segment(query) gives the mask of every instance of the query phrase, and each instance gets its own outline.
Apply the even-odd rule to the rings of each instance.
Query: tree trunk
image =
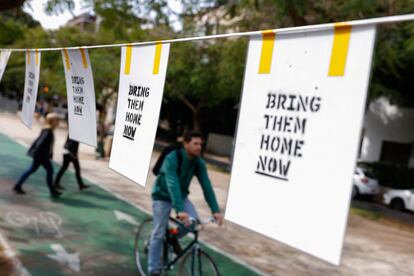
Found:
[[[179,94],[178,95],[178,96],[183,102],[191,111],[193,116],[192,117],[193,126],[193,130],[200,131],[201,131],[200,121],[199,114],[202,106],[203,105],[199,104],[196,106],[193,104],[187,99],[183,95]]]
[[[105,157],[104,143],[106,138],[107,126],[105,122],[107,115],[108,104],[111,102],[111,99],[115,92],[115,90],[109,88],[107,94],[103,96],[102,100],[100,102],[101,106],[101,110],[99,111],[98,124],[99,134],[98,141],[98,145],[97,152],[99,153],[100,157]]]
[[[200,120],[199,116],[200,110],[201,109],[197,108],[193,111],[193,130],[197,131],[201,131]]]
[[[101,110],[99,111],[98,124],[99,135],[98,140],[96,151],[97,155],[98,153],[98,158],[102,158],[105,157],[104,142],[106,134],[106,130],[105,121],[107,112],[106,111],[107,106],[106,108],[107,101],[102,101],[101,104]]]
[[[0,0],[0,11],[7,10],[20,7],[21,6],[22,6],[25,1],[26,0],[13,0],[15,1],[9,0]]]

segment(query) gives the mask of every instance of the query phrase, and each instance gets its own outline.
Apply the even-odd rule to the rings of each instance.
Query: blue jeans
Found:
[[[54,191],[52,181],[53,183],[53,167],[50,161],[51,160],[44,160],[42,161],[34,159],[31,165],[21,176],[15,186],[15,188],[16,188],[20,189],[26,179],[33,173],[37,170],[40,165],[42,165],[45,169],[47,174],[46,176],[47,184],[51,193]]]
[[[168,225],[169,218],[172,207],[172,203],[170,202],[158,200],[153,200],[153,229],[149,248],[148,261],[148,273],[160,273],[163,265],[162,255],[162,251],[164,239]],[[188,213],[190,217],[198,219],[197,213],[194,207],[190,201],[186,198],[184,201],[184,212]]]

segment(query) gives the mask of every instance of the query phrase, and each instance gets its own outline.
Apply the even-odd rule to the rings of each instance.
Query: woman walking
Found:
[[[32,157],[33,161],[31,165],[20,177],[13,189],[17,194],[23,194],[27,193],[22,189],[23,182],[42,165],[47,172],[46,179],[49,190],[52,197],[57,197],[61,195],[61,193],[55,190],[53,186],[53,167],[51,161],[53,154],[54,135],[53,133],[54,129],[58,126],[59,120],[57,113],[49,113],[46,117],[46,123],[40,134],[36,140],[32,144],[28,151],[28,155]]]

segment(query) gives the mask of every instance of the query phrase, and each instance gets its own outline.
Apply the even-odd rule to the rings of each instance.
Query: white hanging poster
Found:
[[[11,53],[11,51],[0,51],[0,82],[1,82],[3,74],[4,74],[7,63]]]
[[[62,56],[64,67],[66,81],[68,112],[69,137],[74,140],[96,147],[97,145],[96,109],[96,106],[94,84],[91,65],[87,49],[80,48],[75,50],[62,49]]]
[[[116,121],[111,155],[110,158],[109,167],[142,186],[145,186],[157,128],[162,99],[168,61],[170,44],[155,43],[155,45],[131,47],[133,46],[122,47],[120,78],[118,94]]]
[[[27,127],[31,129],[32,125],[33,118],[37,97],[38,90],[40,69],[41,53],[37,51],[26,51],[26,60],[25,81],[24,92],[22,101],[22,105],[21,120]]]
[[[344,24],[338,24],[327,30],[279,34],[268,31],[259,36],[251,37],[248,53],[232,171],[225,217],[228,220],[335,264],[339,264],[348,214],[353,175],[356,161],[370,72],[375,33],[375,25],[354,27]]]

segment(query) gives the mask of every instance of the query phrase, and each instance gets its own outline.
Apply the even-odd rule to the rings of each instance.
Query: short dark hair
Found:
[[[192,139],[193,138],[199,138],[203,139],[203,135],[202,133],[198,131],[192,130],[193,131],[189,131],[184,134],[184,142],[189,143]]]

